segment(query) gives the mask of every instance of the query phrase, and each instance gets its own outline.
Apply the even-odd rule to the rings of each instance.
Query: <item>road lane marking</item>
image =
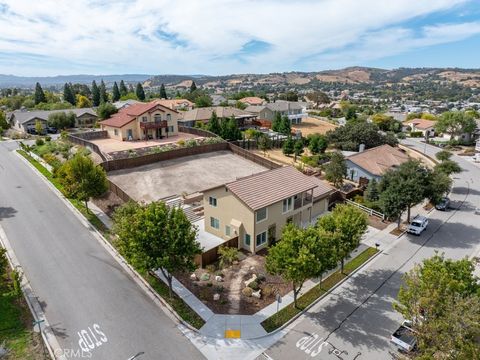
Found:
[[[78,343],[80,348],[83,352],[89,352],[94,349],[99,347],[108,341],[107,337],[98,324],[93,324],[93,326],[87,328],[87,330],[83,329],[78,332],[77,333],[79,337]]]

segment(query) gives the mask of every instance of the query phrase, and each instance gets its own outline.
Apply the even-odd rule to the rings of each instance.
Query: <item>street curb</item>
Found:
[[[21,287],[23,295],[34,319],[38,324],[43,341],[51,358],[59,360],[66,360],[62,350],[54,333],[51,329],[50,325],[36,296],[17,258],[1,225],[0,226],[0,244],[6,251],[7,258],[12,269],[18,271],[21,275]],[[55,354],[59,354],[59,353],[63,355],[56,356]]]
[[[331,288],[321,296],[315,300],[303,310],[290,319],[280,327],[262,336],[254,338],[247,340],[255,340],[267,337],[275,334],[283,330],[290,325],[301,316],[305,314],[308,310],[317,304],[328,295],[338,288],[340,286],[368,264],[373,261],[376,257],[383,253],[383,250],[379,250],[378,252],[371,257],[360,266]]]
[[[199,333],[198,329],[187,323],[182,319],[179,316],[174,310],[148,283],[137,271],[133,269],[130,265],[104,237],[84,216],[47,178],[26,159],[15,150],[16,155],[32,169],[50,188],[92,234],[102,246],[134,281],[173,322],[177,325],[182,325],[186,327],[190,330]]]

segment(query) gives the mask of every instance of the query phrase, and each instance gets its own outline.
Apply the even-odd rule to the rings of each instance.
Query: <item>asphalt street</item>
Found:
[[[480,245],[480,215],[474,215],[475,207],[480,206],[480,168],[456,155],[453,159],[461,165],[464,171],[454,176],[454,187],[450,196],[453,208],[446,212],[434,211],[430,213],[428,229],[420,236],[403,235],[391,248],[387,249],[372,262],[328,296],[308,311],[287,335],[268,349],[258,359],[334,359],[354,360],[381,359],[393,359],[397,349],[390,343],[390,336],[403,320],[399,314],[394,311],[392,305],[400,287],[402,275],[424,259],[432,256],[436,251],[445,253],[447,257],[457,259],[473,255]],[[433,157],[438,148],[407,139],[406,144]]]
[[[84,358],[111,360],[127,359],[139,352],[145,352],[137,359],[202,359],[202,355],[182,334],[175,325],[144,293],[79,220],[36,174],[13,153],[16,142],[0,142],[0,222],[46,315],[65,353],[80,350],[91,337],[95,345],[92,351],[82,354]]]

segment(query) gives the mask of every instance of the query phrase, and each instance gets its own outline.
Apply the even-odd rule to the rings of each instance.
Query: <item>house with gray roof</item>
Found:
[[[214,111],[219,119],[225,118],[227,119],[233,116],[237,121],[238,126],[241,128],[251,123],[251,121],[256,119],[255,115],[245,111],[237,108],[231,107],[214,106],[214,107],[195,108],[191,110],[182,113],[180,119],[178,120],[181,125],[189,127],[193,127],[197,121],[207,123],[211,117]]]
[[[308,115],[306,111],[307,107],[307,102],[295,102],[280,100],[276,100],[278,101],[272,103],[268,103],[264,105],[253,105],[249,106],[244,110],[251,113],[257,115],[258,119],[265,120],[273,121],[276,113],[280,113],[282,117],[287,116],[292,124],[300,124],[304,118],[306,118]]]
[[[49,111],[45,110],[36,110],[32,111],[22,110],[16,110],[7,114],[7,119],[12,129],[22,132],[27,132],[28,129],[34,127],[37,121],[39,121],[45,129],[46,128],[49,115],[63,112],[67,113],[72,112],[75,114],[75,127],[93,127],[98,119],[96,112],[93,108],[81,108],[79,109],[75,109],[53,110]]]

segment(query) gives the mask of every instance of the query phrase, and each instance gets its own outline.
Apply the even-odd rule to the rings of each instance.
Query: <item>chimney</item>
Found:
[[[363,152],[365,149],[365,144],[360,144],[359,147],[359,152]]]

